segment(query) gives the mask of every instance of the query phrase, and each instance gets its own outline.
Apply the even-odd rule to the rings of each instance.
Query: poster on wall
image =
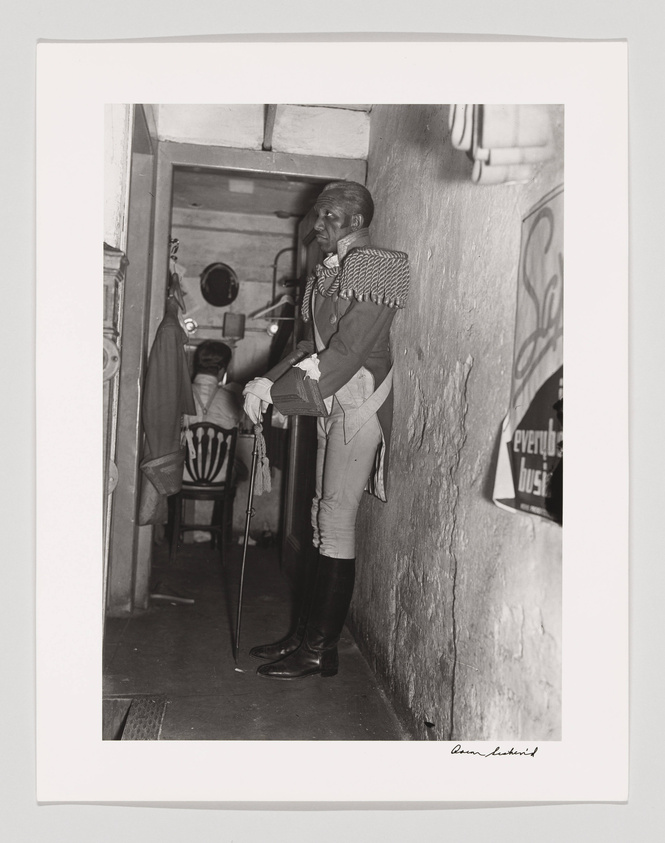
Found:
[[[563,188],[562,184],[542,198],[523,218],[518,278],[515,336],[512,371],[510,409],[503,422],[493,495],[494,502],[501,508],[533,514],[562,523],[563,369]]]

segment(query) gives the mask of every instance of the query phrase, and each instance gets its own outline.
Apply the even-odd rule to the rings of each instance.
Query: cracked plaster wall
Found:
[[[374,243],[410,253],[413,283],[408,307],[395,320],[392,337],[395,366],[395,405],[388,504],[365,495],[358,520],[358,582],[349,622],[415,739],[554,739],[560,737],[561,528],[534,516],[507,513],[491,504],[491,489],[499,428],[509,402],[521,219],[531,206],[562,180],[563,110],[552,106],[558,156],[527,185],[475,186],[470,180],[471,162],[448,141],[448,106],[385,106],[372,109],[368,183],[377,207],[372,229]]]

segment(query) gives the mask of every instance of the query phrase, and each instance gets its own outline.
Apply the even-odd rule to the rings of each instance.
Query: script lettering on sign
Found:
[[[563,343],[563,188],[559,187],[543,198],[524,218],[518,275],[516,318],[510,408],[504,422],[493,497],[496,504],[509,510],[526,512],[559,521],[556,509],[548,505],[552,494],[552,475],[560,466],[562,455]]]

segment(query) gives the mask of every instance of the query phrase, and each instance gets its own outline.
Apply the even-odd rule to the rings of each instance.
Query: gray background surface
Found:
[[[660,716],[663,706],[663,570],[662,559],[664,455],[661,443],[663,348],[662,318],[664,299],[660,254],[663,235],[662,186],[665,182],[661,143],[665,133],[665,117],[662,103],[664,7],[660,0],[558,0],[556,6],[523,0],[428,3],[344,0],[337,3],[195,0],[115,0],[111,5],[79,0],[26,0],[3,11],[2,96],[4,103],[2,237],[3,300],[2,361],[5,402],[1,433],[5,448],[5,480],[2,491],[5,599],[1,616],[4,680],[0,703],[3,726],[1,825],[10,841],[201,841],[337,841],[341,840],[422,841],[648,841],[661,839],[664,819]],[[629,40],[631,155],[631,480],[632,484],[631,631],[631,795],[628,805],[460,806],[302,810],[279,806],[251,812],[241,808],[61,805],[36,805],[34,792],[34,469],[32,409],[34,405],[34,50],[37,40],[96,40],[257,33],[429,33]]]

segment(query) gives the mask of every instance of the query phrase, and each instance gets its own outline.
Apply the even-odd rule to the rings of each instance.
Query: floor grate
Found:
[[[132,698],[127,717],[122,733],[121,740],[159,740],[163,721],[168,701],[165,695],[143,695]]]

